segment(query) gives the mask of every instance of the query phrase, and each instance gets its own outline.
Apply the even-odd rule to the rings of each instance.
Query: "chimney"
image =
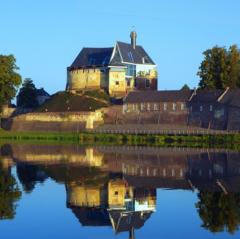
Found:
[[[135,31],[132,31],[130,35],[131,39],[131,44],[134,50],[135,48],[136,50],[136,46],[137,34]]]

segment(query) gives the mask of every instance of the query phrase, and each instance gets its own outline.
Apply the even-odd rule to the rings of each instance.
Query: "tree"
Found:
[[[233,234],[234,232],[238,230],[240,222],[240,193],[230,193],[226,195],[222,192],[200,192],[198,195],[199,201],[196,205],[199,215],[203,222],[203,227],[213,232],[220,232],[226,229],[229,233]]]
[[[227,87],[234,88],[240,87],[240,52],[236,45],[232,45],[228,50],[225,48],[216,46],[211,49],[206,50],[203,54],[204,55],[204,59],[200,65],[199,70],[197,74],[200,78],[199,87],[202,89],[226,89]]]
[[[19,69],[16,64],[16,60],[14,56],[12,55],[0,55],[0,110],[3,105],[3,104],[7,104],[11,99],[15,97],[18,87],[21,83],[21,76],[17,72]]]
[[[10,170],[3,169],[3,168],[0,161],[0,220],[7,219],[13,219],[15,215],[16,203],[21,197],[21,191],[20,191],[15,178],[11,175]]]
[[[36,98],[37,94],[37,90],[32,80],[28,78],[26,79],[25,79],[19,93],[17,97],[17,106],[20,107],[29,108],[33,108],[38,106],[38,103]]]
[[[190,87],[186,84],[185,83],[181,89],[182,90],[190,90]]]

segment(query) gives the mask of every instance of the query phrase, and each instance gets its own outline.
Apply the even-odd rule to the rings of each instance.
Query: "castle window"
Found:
[[[167,109],[167,103],[164,103],[164,111],[168,110]]]
[[[158,106],[155,102],[154,104],[154,111],[157,111],[158,110]]]
[[[118,191],[114,191],[116,192],[113,194],[118,195]]]
[[[203,106],[201,104],[200,108],[200,112],[204,111],[203,110]]]
[[[116,81],[115,84],[118,85],[119,85],[119,81]]]
[[[141,111],[144,111],[144,103],[141,103],[141,107],[140,105],[141,108]]]
[[[173,103],[173,111],[176,111],[176,103]]]
[[[211,104],[209,108],[210,112],[214,111],[213,110],[213,106]]]
[[[181,110],[185,110],[185,104],[183,103],[181,103]]]

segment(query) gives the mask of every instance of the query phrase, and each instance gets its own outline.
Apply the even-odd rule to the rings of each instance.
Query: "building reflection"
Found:
[[[128,182],[118,176],[113,177],[111,174],[111,178],[103,185],[85,185],[73,183],[66,185],[67,197],[67,206],[72,209],[73,212],[79,220],[82,225],[87,226],[102,226],[111,225],[116,233],[124,232],[128,231],[130,235],[133,235],[135,229],[140,229],[156,209],[156,189],[136,188],[128,184]]]
[[[52,146],[23,146],[13,145],[10,150],[8,145],[4,150],[17,166],[17,174],[25,190],[31,192],[37,183],[41,183],[48,178],[65,185],[66,191],[66,205],[78,219],[82,226],[111,226],[116,233],[129,232],[129,238],[134,238],[134,231],[143,227],[149,220],[152,214],[156,211],[157,189],[176,189],[196,191],[198,196],[196,208],[203,223],[203,227],[213,232],[216,232],[227,229],[231,234],[237,230],[240,222],[240,168],[239,153],[222,150],[207,150],[154,148],[132,147],[96,147]]]

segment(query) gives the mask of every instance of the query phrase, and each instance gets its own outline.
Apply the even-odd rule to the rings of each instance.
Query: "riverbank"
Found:
[[[59,132],[15,132],[7,131],[0,129],[0,141],[5,142],[37,142],[62,143],[85,144],[113,145],[141,145],[181,147],[212,148],[225,148],[237,150],[240,150],[240,134],[202,135],[173,135],[161,134],[157,135],[135,134],[122,134],[100,133],[83,132],[79,133]]]

